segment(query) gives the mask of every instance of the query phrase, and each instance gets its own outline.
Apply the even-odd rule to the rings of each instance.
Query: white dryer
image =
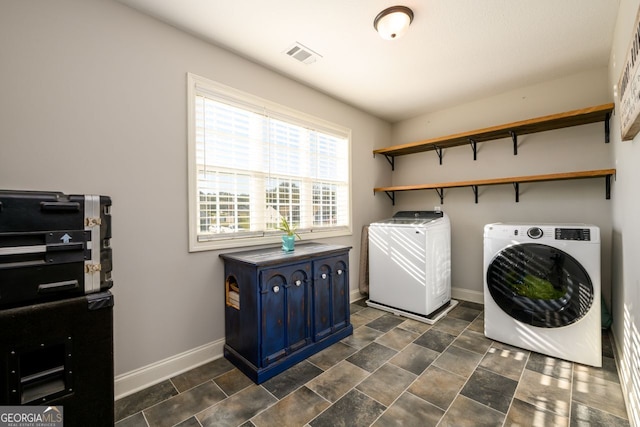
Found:
[[[601,277],[600,236],[599,227],[585,224],[548,225],[495,223],[486,225],[484,229],[484,291],[485,335],[489,338],[508,344],[566,360],[598,367],[602,365],[601,344]]]
[[[429,323],[435,322],[458,302],[451,302],[451,253],[450,222],[448,217],[443,211],[400,211],[391,218],[369,224],[369,296],[368,305]],[[446,309],[437,310],[446,305]],[[437,311],[437,316],[432,316]]]

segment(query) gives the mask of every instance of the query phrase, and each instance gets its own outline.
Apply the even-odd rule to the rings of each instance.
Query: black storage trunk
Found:
[[[65,427],[107,426],[112,427],[114,423],[113,309],[113,295],[107,291],[85,296],[9,309],[0,310],[0,405],[32,405],[63,406]]]
[[[111,278],[112,264],[112,254],[110,246],[111,230],[111,200],[108,196],[85,195],[68,195],[58,192],[40,192],[0,190],[0,309],[80,296],[109,289],[114,285]]]

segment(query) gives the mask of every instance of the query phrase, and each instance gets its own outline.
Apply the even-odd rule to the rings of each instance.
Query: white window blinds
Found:
[[[189,74],[190,130],[190,154],[191,246],[192,250],[262,243],[259,239],[272,241],[281,234],[277,229],[282,216],[297,228],[299,234],[315,233],[314,237],[343,234],[350,230],[350,131]]]

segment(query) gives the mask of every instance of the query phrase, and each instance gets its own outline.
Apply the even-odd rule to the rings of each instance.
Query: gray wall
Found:
[[[445,190],[444,203],[440,206],[450,217],[452,229],[452,285],[454,297],[482,301],[483,277],[483,226],[495,222],[554,223],[591,223],[600,227],[602,238],[603,293],[606,299],[610,300],[611,200],[605,200],[605,178],[581,180],[520,184],[520,201],[516,204],[514,188],[511,184],[480,187],[478,204],[474,203],[473,191],[468,187]],[[582,126],[519,136],[518,141],[518,156],[513,156],[513,144],[511,138],[479,143],[476,162],[470,145],[445,149],[441,166],[435,152],[398,157],[392,177],[393,185],[448,182],[612,168],[611,144],[604,144],[604,126],[603,122]],[[494,126],[611,102],[612,98],[607,83],[607,69],[603,68],[520,89],[395,124],[392,133],[394,145]],[[399,193],[396,204],[397,209],[430,209],[441,204],[434,190]],[[614,190],[612,198],[620,197]]]
[[[640,249],[640,203],[638,188],[640,181],[640,135],[632,141],[621,141],[619,116],[614,116],[612,123],[612,139],[613,157],[617,171],[617,178],[615,186],[616,197],[613,201],[613,303],[614,329],[617,346],[621,382],[627,398],[627,406],[631,425],[640,426],[640,331],[640,265],[639,261]],[[609,89],[615,93],[628,52],[632,35],[635,30],[633,26],[640,7],[640,0],[621,0],[610,62]]]
[[[115,352],[116,374],[120,375],[170,363],[166,360],[224,339],[223,268],[217,252],[188,253],[187,234],[187,72],[191,72],[352,129],[353,236],[330,241],[353,246],[350,262],[357,267],[361,226],[387,214],[388,204],[372,195],[372,186],[388,179],[389,171],[370,154],[375,146],[388,145],[391,125],[110,0],[58,0],[54,1],[4,1],[0,3],[0,183],[1,189],[52,190],[75,194],[105,194],[113,198],[115,326]],[[351,268],[351,289],[357,290],[357,268]],[[159,380],[153,373],[132,386]]]

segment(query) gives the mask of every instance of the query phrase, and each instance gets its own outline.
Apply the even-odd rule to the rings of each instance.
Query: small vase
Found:
[[[294,251],[295,237],[295,235],[290,236],[288,235],[283,235],[282,238],[282,250],[286,252],[289,252]]]

